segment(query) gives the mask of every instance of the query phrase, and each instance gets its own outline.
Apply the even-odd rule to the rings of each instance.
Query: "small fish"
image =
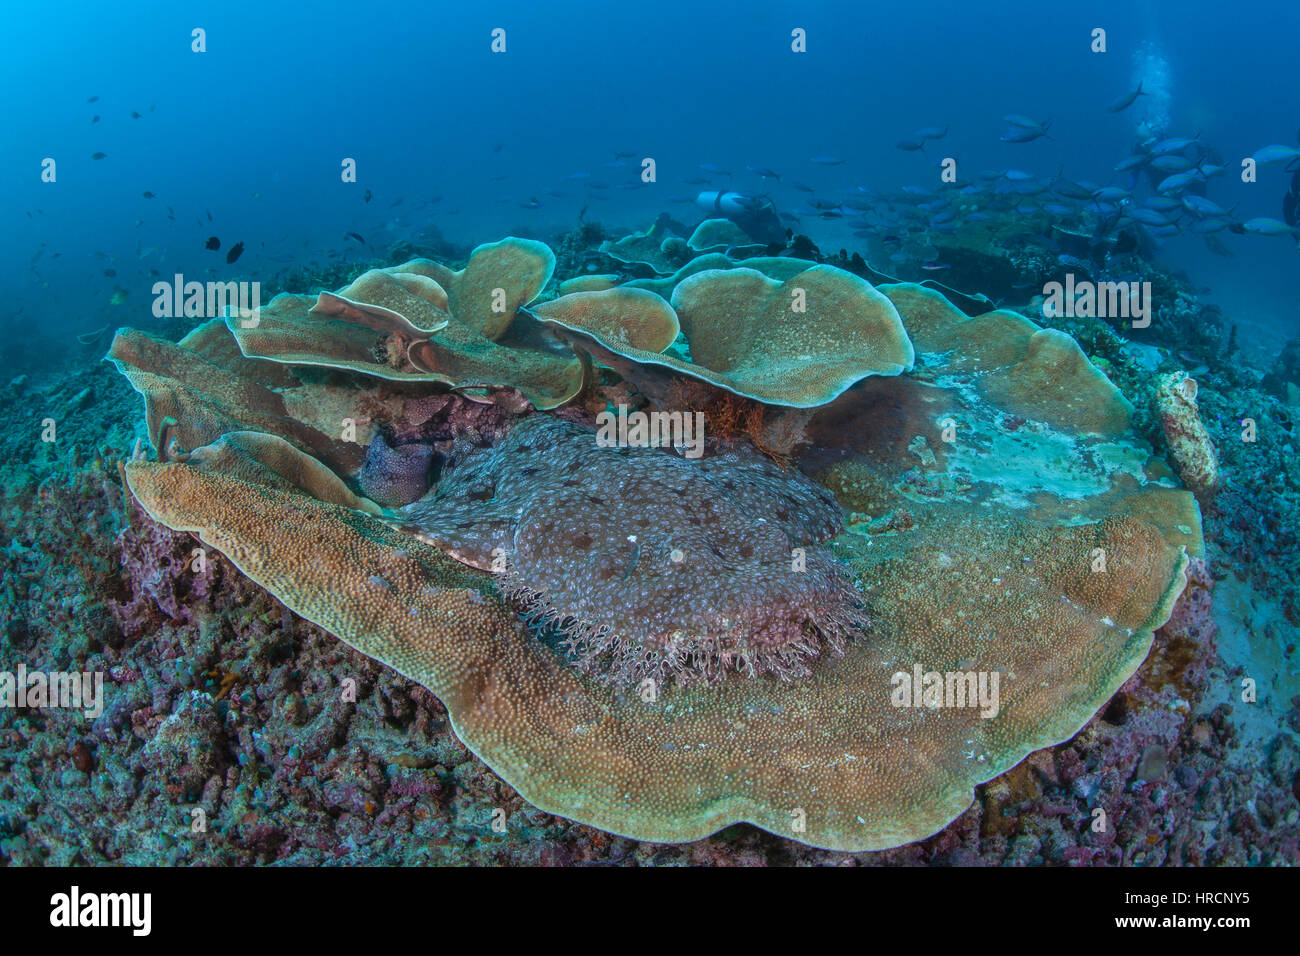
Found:
[[[1206,217],[1217,216],[1222,217],[1228,214],[1221,206],[1205,197],[1197,195],[1185,195],[1181,201],[1185,208],[1199,216]]]
[[[927,271],[939,271],[946,270],[951,268],[951,264],[940,262],[936,260],[935,261],[927,262],[922,264],[921,268]]]
[[[1146,95],[1142,89],[1141,81],[1135,90],[1121,96],[1112,102],[1108,108],[1109,111],[1115,113],[1123,111],[1133,104],[1139,96]]]
[[[498,153],[502,151],[504,147],[504,143],[498,142],[500,143],[495,144],[492,150],[493,153]]]
[[[1034,177],[1031,174],[1017,169],[1008,169],[1003,172],[1003,176],[1008,180],[1014,182],[1022,182],[1030,180]]]
[[[1242,229],[1248,233],[1267,236],[1278,235],[1296,235],[1300,230],[1276,219],[1260,217],[1248,220],[1240,224]]]
[[[88,98],[86,102],[91,103],[97,102],[100,98],[97,94]]]
[[[905,151],[924,151],[924,140],[918,139],[905,139],[896,143],[896,148]]]
[[[1279,145],[1270,145],[1257,150],[1252,157],[1257,165],[1267,165],[1277,163],[1289,162],[1300,157],[1300,149]]]
[[[1128,214],[1138,222],[1148,226],[1164,226],[1169,224],[1169,220],[1164,215],[1157,211],[1152,209],[1142,207],[1139,207],[1128,210]]]
[[[1200,134],[1198,133],[1195,137],[1187,138],[1168,138],[1158,143],[1152,148],[1151,153],[1154,156],[1161,156],[1181,152],[1198,140]]]
[[[103,152],[96,152],[91,155],[91,160],[101,160],[107,156],[107,154]]]
[[[357,232],[346,232],[344,238],[345,239],[352,239],[364,245],[368,245],[365,239]]]
[[[522,208],[529,209],[536,209],[541,207],[541,203],[536,197],[530,197],[529,200],[520,204]]]
[[[759,166],[749,165],[746,170],[765,179],[775,179],[779,181],[782,176],[777,172],[768,168]]]
[[[1003,117],[1004,122],[1012,126],[1032,130],[1045,128],[1045,124],[1028,117],[1021,114],[1008,114]]]
[[[209,222],[213,221],[213,217],[210,210],[205,209],[206,215]]]
[[[1114,168],[1115,171],[1120,172],[1127,171],[1139,167],[1148,161],[1148,157],[1144,154],[1133,154],[1120,161]]]
[[[374,196],[372,192],[368,187],[363,194],[363,201],[368,204]]]
[[[230,248],[226,256],[226,260],[227,264],[232,264],[239,258],[243,251],[245,245],[240,241]]]
[[[155,198],[155,194],[147,190],[142,193],[143,198],[148,199]]]
[[[110,268],[110,269],[103,269],[103,275],[107,277],[116,277],[117,274],[115,270]]]
[[[942,139],[947,133],[950,127],[946,126],[941,128],[937,127],[926,127],[915,131],[914,136],[920,139],[933,140]]]
[[[213,251],[219,250],[221,245],[219,238],[215,236],[212,236],[207,239],[205,243],[205,249]]]
[[[1170,173],[1185,172],[1193,167],[1192,161],[1176,153],[1157,157],[1151,161],[1150,165],[1154,168],[1164,172]]]
[[[100,121],[100,115],[94,115],[91,121],[92,125]]]
[[[844,164],[846,160],[837,156],[824,154],[811,157],[809,161],[817,165],[828,166],[835,166]]]
[[[625,151],[615,151],[614,155],[615,159],[628,159],[633,158],[637,155],[635,152]]]
[[[133,110],[130,114],[131,118],[136,119],[142,118],[141,114]]]
[[[1156,188],[1158,192],[1165,193],[1184,189],[1201,179],[1199,172],[1194,169],[1187,172],[1174,174],[1161,181]]]
[[[1046,129],[1040,127],[1032,129],[1026,128],[1019,128],[1008,130],[1000,137],[1000,141],[1010,143],[1027,143],[1048,135]]]
[[[1147,207],[1163,213],[1172,213],[1178,211],[1183,206],[1179,198],[1162,196],[1148,198],[1145,203]]]

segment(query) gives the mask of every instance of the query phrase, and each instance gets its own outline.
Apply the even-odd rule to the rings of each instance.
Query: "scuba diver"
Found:
[[[1288,193],[1284,196],[1282,204],[1282,218],[1289,226],[1300,227],[1300,168],[1297,168],[1293,175]]]
[[[705,210],[710,218],[727,218],[758,243],[785,243],[786,233],[773,202],[765,196],[757,196],[731,191],[703,191],[696,197],[696,205]]]

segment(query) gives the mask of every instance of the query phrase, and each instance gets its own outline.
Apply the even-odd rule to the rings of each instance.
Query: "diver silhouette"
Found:
[[[1284,196],[1282,204],[1282,219],[1290,226],[1295,227],[1300,226],[1300,168],[1297,168],[1293,175],[1288,193]]]

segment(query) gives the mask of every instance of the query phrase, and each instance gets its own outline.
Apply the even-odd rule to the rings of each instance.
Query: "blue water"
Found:
[[[682,178],[768,193],[785,209],[806,203],[793,181],[834,197],[846,189],[938,185],[937,158],[954,156],[963,181],[977,170],[1007,168],[1124,185],[1113,165],[1129,152],[1143,118],[1216,148],[1229,170],[1210,183],[1209,196],[1240,218],[1277,217],[1290,175],[1279,166],[1261,168],[1257,184],[1239,182],[1239,161],[1267,143],[1295,146],[1300,122],[1300,5],[1274,0],[1236,7],[1206,0],[1077,4],[920,2],[824,3],[463,3],[357,4],[328,0],[316,4],[132,2],[9,5],[0,39],[0,81],[8,96],[0,156],[5,182],[0,250],[7,265],[6,337],[46,329],[54,353],[66,336],[118,324],[150,327],[153,275],[258,279],[271,289],[292,266],[379,257],[396,240],[425,241],[436,231],[452,243],[471,245],[510,233],[549,237],[585,218],[628,229],[644,226],[661,210],[690,219],[692,207],[668,202],[705,188]],[[1300,333],[1300,253],[1293,238],[1219,234],[1235,258],[1211,255],[1199,236],[1180,235],[1163,243],[1159,258],[1184,270],[1262,343]],[[1051,137],[1023,145],[999,142],[1006,112],[1052,120]],[[847,222],[811,218],[796,227],[827,248],[856,247]],[[918,153],[894,147],[919,127],[948,125],[949,135]],[[1141,77],[1152,94],[1120,114],[1106,108]],[[656,159],[658,183],[639,184],[640,159]],[[1108,30],[1106,54],[1089,51],[1093,27]],[[343,158],[357,160],[358,182],[340,181]],[[807,31],[807,53],[791,52],[791,29]],[[206,29],[207,53],[190,51],[194,27]],[[782,182],[762,181],[746,165],[779,170]],[[506,29],[506,53],[492,53],[490,32]],[[40,181],[44,158],[56,160],[57,182]],[[845,158],[837,167],[810,164],[821,153]],[[625,167],[607,167],[618,150],[636,154]],[[226,250],[242,240],[243,258],[227,266]],[[701,172],[703,162],[734,172],[730,177]],[[220,252],[204,250],[209,235],[221,239]]]

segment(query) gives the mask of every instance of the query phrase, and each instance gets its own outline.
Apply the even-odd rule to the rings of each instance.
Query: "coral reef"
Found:
[[[969,807],[974,789],[1037,750],[1072,737],[1138,668],[1184,587],[1187,559],[1202,552],[1198,509],[1131,427],[1132,407],[1066,336],[1002,311],[971,318],[933,289],[871,284],[830,266],[706,256],[716,267],[662,280],[661,287],[580,292],[522,309],[537,291],[508,268],[517,314],[493,328],[504,338],[535,320],[602,359],[649,412],[672,415],[662,402],[683,374],[769,405],[819,409],[798,423],[805,445],[785,442],[800,473],[733,443],[696,465],[664,449],[605,451],[580,424],[589,400],[564,411],[571,424],[536,414],[488,441],[453,430],[448,468],[425,500],[378,517],[354,494],[362,464],[358,448],[330,436],[338,421],[364,422],[368,435],[409,427],[409,414],[448,389],[500,403],[511,384],[530,397],[509,361],[469,383],[448,372],[439,351],[465,333],[449,291],[446,324],[438,328],[364,296],[322,294],[315,306],[262,316],[257,336],[308,341],[312,323],[347,318],[373,337],[377,321],[403,340],[385,353],[436,371],[441,379],[395,381],[391,373],[339,378],[331,361],[283,364],[232,323],[238,356],[211,326],[135,365],[124,348],[113,357],[145,398],[148,435],[164,460],[126,463],[129,488],[156,521],[197,535],[292,609],[436,693],[460,737],[534,805],[623,834],[661,841],[694,840],[740,819],[817,846],[857,850],[896,846],[935,833]],[[1001,699],[939,709],[901,705],[890,688],[913,667],[1002,678]],[[190,392],[216,369],[252,406],[249,421]],[[523,626],[530,613],[559,626],[595,673]],[[690,674],[683,661],[711,680],[645,689],[617,679]],[[419,289],[417,309],[441,300],[423,280],[387,278],[381,288]],[[858,601],[838,575],[850,568],[871,627],[857,639]],[[429,264],[407,274],[463,282],[480,250],[460,274]],[[237,436],[251,429],[283,437],[261,446]],[[534,337],[528,347],[564,362],[561,351]]]
[[[536,809],[474,757],[452,732],[446,711],[433,694],[342,644],[287,609],[211,550],[203,575],[193,572],[194,538],[154,523],[124,496],[115,466],[138,432],[138,398],[105,366],[0,387],[18,425],[0,435],[3,485],[0,609],[5,660],[48,669],[73,666],[106,671],[107,708],[97,721],[63,711],[0,711],[0,856],[8,863],[364,864],[871,865],[942,864],[1017,865],[1276,865],[1300,861],[1300,808],[1296,795],[1300,701],[1222,699],[1262,665],[1242,657],[1215,660],[1209,593],[1231,590],[1232,568],[1256,582],[1252,605],[1275,599],[1294,609],[1296,473],[1286,408],[1257,390],[1199,373],[1201,414],[1221,454],[1222,488],[1206,526],[1218,583],[1193,559],[1184,595],[1144,663],[1114,698],[1070,741],[1032,754],[1016,768],[976,788],[975,803],[936,836],[889,851],[849,854],[820,850],[740,824],[690,844],[666,845],[619,838]],[[196,794],[178,792],[165,764],[143,754],[164,720],[182,707],[198,715],[206,705],[219,719],[215,731],[193,722],[219,754]],[[1287,637],[1262,620],[1252,639],[1257,649],[1287,647]],[[486,435],[499,410],[475,403],[466,412]],[[1124,372],[1120,378],[1140,412],[1146,405],[1143,381]],[[1242,442],[1239,419],[1249,412],[1260,424],[1258,443]],[[60,422],[58,443],[39,442],[40,421],[50,415]],[[206,830],[195,832],[195,808],[205,811]],[[213,701],[196,710],[191,691]]]

